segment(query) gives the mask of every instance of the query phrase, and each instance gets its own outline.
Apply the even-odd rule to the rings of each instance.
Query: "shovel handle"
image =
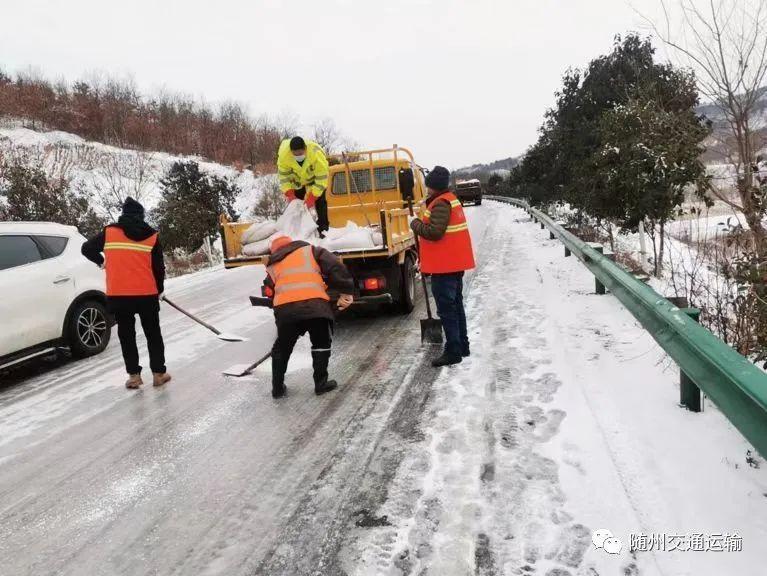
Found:
[[[433,318],[429,295],[425,275],[421,272],[421,279],[425,298],[427,310],[428,319],[432,320]]]
[[[163,296],[161,300],[165,302],[175,309],[199,324],[203,326],[218,336],[222,333],[214,327],[208,324],[182,308],[168,299],[167,297]]]
[[[249,366],[243,373],[243,375],[249,375],[252,371],[269,358],[272,354],[271,349],[268,353]]]

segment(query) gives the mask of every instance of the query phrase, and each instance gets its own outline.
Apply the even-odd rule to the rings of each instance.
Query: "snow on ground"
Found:
[[[678,372],[652,339],[614,297],[594,295],[594,277],[574,258],[564,258],[561,243],[552,241],[517,208],[489,203],[500,215],[492,229],[491,252],[481,256],[478,270],[468,282],[467,312],[472,340],[472,357],[457,367],[444,369],[433,390],[422,424],[423,440],[414,444],[389,489],[389,499],[375,515],[386,518],[388,526],[356,531],[359,560],[345,567],[351,575],[363,576],[378,574],[487,574],[720,576],[724,574],[762,575],[762,544],[767,536],[767,471],[746,465],[748,444],[711,403],[701,415],[678,408]],[[694,537],[698,533],[708,536],[730,534],[742,538],[742,552],[629,551],[632,534]],[[614,556],[592,545],[592,532],[607,528],[622,542],[622,551]]]
[[[311,571],[295,568],[323,556],[320,549],[339,550],[348,576],[388,575],[693,576],[763,575],[762,544],[767,537],[767,470],[746,464],[747,443],[710,402],[700,415],[678,408],[678,372],[651,338],[613,296],[595,296],[593,276],[519,209],[488,201],[466,210],[478,257],[478,269],[466,277],[466,302],[473,348],[471,358],[459,366],[427,373],[424,409],[399,405],[398,398],[417,391],[412,379],[428,350],[419,347],[417,317],[385,318],[351,320],[340,325],[332,367],[341,384],[339,392],[316,399],[311,390],[305,341],[291,364],[290,396],[282,403],[269,399],[267,364],[248,380],[223,380],[220,369],[261,355],[275,335],[271,311],[247,307],[247,298],[260,283],[264,269],[208,270],[168,281],[169,296],[223,330],[251,336],[250,343],[223,343],[169,307],[161,309],[170,368],[176,377],[168,388],[128,394],[120,384],[125,378],[116,337],[101,356],[62,365],[3,389],[0,395],[0,463],[0,477],[9,482],[0,489],[0,549],[21,549],[9,562],[18,567],[28,558],[29,573],[90,574],[338,574],[315,563]],[[741,552],[628,552],[632,535],[736,535],[743,540]],[[369,510],[367,525],[342,515],[366,489],[383,494],[381,508]],[[620,553],[611,555],[593,545],[591,538],[595,529],[608,529],[623,542]],[[379,436],[392,411],[400,414],[388,436]],[[370,474],[393,478],[384,485],[364,483]],[[253,565],[275,566],[285,559],[278,572],[258,572]],[[388,470],[386,457],[402,450],[402,457]],[[403,371],[395,379],[386,371],[405,365]],[[370,441],[372,455],[354,446]],[[313,546],[289,548],[306,541]]]
[[[72,185],[92,194],[98,207],[100,197],[131,196],[138,199],[149,209],[156,206],[161,196],[160,180],[174,162],[192,160],[198,163],[203,172],[230,180],[242,191],[234,209],[240,214],[248,214],[263,192],[276,181],[274,175],[255,176],[251,170],[238,171],[232,167],[206,161],[198,157],[187,157],[158,152],[136,151],[85,140],[77,135],[60,131],[40,132],[20,127],[0,128],[0,151],[12,148],[21,149],[35,160],[39,160],[50,175],[64,177],[70,180]]]

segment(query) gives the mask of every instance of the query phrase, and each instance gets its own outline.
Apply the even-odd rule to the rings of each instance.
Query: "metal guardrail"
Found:
[[[683,373],[715,403],[719,409],[763,457],[767,457],[767,375],[707,329],[701,326],[686,313],[650,287],[616,264],[607,257],[557,224],[546,214],[517,199],[489,196],[490,199],[519,206],[548,228],[551,234],[561,240],[567,249],[577,256],[594,275],[633,315],[677,364]]]

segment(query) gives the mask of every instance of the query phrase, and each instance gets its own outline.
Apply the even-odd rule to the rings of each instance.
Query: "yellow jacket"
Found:
[[[328,182],[328,162],[324,152],[318,144],[312,141],[306,140],[306,157],[302,166],[296,161],[290,149],[290,139],[286,139],[281,142],[278,153],[277,167],[281,191],[286,192],[291,189],[297,190],[305,186],[307,191],[318,197],[322,196],[326,191]]]

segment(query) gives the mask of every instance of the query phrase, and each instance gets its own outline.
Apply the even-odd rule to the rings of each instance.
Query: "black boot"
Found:
[[[465,358],[470,356],[470,348],[468,344],[462,348],[461,356]]]
[[[319,396],[326,393],[331,391],[337,388],[337,382],[334,380],[328,380],[323,383],[319,384],[315,383],[315,394]]]
[[[272,397],[276,399],[281,398],[287,395],[287,389],[285,385],[283,383],[281,386],[275,387],[273,383],[272,392]]]
[[[330,350],[326,351],[312,351],[313,364],[315,388],[315,394],[320,395],[333,390],[338,386],[336,380],[328,380],[328,367],[330,356]]]
[[[276,399],[283,397],[287,394],[287,389],[284,383],[284,379],[287,368],[286,363],[276,345],[272,354],[272,397]]]
[[[461,354],[450,353],[445,350],[441,356],[435,359],[431,363],[433,367],[439,367],[461,363],[462,359]]]

